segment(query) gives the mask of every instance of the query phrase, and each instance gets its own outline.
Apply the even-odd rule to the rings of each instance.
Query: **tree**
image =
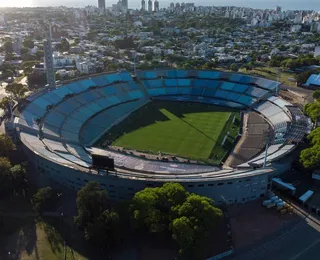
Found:
[[[61,50],[62,52],[66,52],[70,50],[70,45],[68,41],[64,38],[63,38],[60,43],[61,43]]]
[[[238,70],[238,66],[234,63],[232,63],[229,68],[231,71],[237,72]]]
[[[212,199],[195,194],[191,194],[182,205],[178,205],[174,210],[179,218],[174,220],[171,226],[173,237],[179,244],[181,248],[181,253],[192,259],[204,259],[205,257],[204,253],[205,249],[206,241],[210,241],[213,237],[213,232],[217,224],[217,220],[223,216],[222,211],[219,209],[214,207]],[[184,232],[185,237],[181,236]],[[182,222],[186,222],[183,225]]]
[[[11,54],[13,51],[13,45],[12,41],[7,40],[4,44],[4,50],[6,54],[7,56],[7,54]]]
[[[310,169],[316,169],[320,167],[320,145],[318,144],[309,148],[302,150],[300,154],[300,161],[305,168]]]
[[[145,56],[145,58],[147,61],[151,61],[153,58],[153,54],[151,53],[147,53]]]
[[[305,105],[304,109],[305,111],[314,122],[315,122],[319,121],[320,117],[320,101],[316,101],[316,102],[309,104]]]
[[[27,189],[28,187],[28,183],[26,174],[26,170],[24,166],[20,164],[13,166],[10,170],[10,178],[13,185],[15,191],[21,193]]]
[[[22,47],[20,50],[20,54],[23,55],[27,54],[28,52],[29,54],[29,49],[25,47]]]
[[[25,86],[21,84],[15,83],[11,84],[8,84],[6,87],[6,92],[11,93],[13,97],[15,100],[19,100],[23,98],[24,97],[26,92],[28,92],[28,88]]]
[[[118,213],[112,210],[105,210],[93,223],[89,223],[85,229],[85,239],[88,240],[94,244],[99,246],[100,248],[109,250],[113,248],[117,245],[119,236],[119,217]]]
[[[187,251],[192,251],[195,240],[195,230],[192,223],[188,217],[184,216],[180,218],[178,218],[173,220],[173,222],[171,226],[172,234],[173,239],[176,240],[181,248],[180,253],[182,254],[186,254],[189,252]]]
[[[34,41],[29,38],[26,38],[23,42],[23,46],[30,49],[34,48]]]
[[[11,107],[15,104],[14,103],[11,97],[6,96],[6,97],[3,98],[0,102],[0,108],[6,111],[10,111],[10,105]]]
[[[42,60],[44,56],[44,51],[42,50],[38,50],[35,55],[36,55],[36,59],[38,60]]]
[[[133,224],[141,230],[147,229],[150,232],[154,233],[171,232],[173,238],[177,241],[181,248],[181,253],[188,256],[193,259],[204,259],[203,251],[205,252],[204,248],[212,239],[218,220],[222,215],[221,210],[214,207],[214,203],[212,199],[187,192],[181,184],[173,183],[165,183],[162,187],[152,188],[147,188],[136,193],[129,208],[132,215]]]
[[[320,99],[320,90],[317,90],[313,92],[312,97],[315,99]]]
[[[44,187],[46,188],[39,189],[36,194],[34,194],[32,198],[32,202],[34,210],[38,213],[42,213],[46,211],[51,211],[55,203],[54,198],[55,198],[54,193],[51,187]]]
[[[320,128],[315,128],[307,137],[307,138],[310,142],[311,147],[308,148],[301,151],[300,157],[300,161],[305,168],[310,169],[315,169],[320,167]]]
[[[2,78],[7,79],[5,78],[14,77],[14,73],[13,70],[9,69],[4,69],[2,72]]]
[[[36,56],[32,54],[27,53],[22,55],[21,54],[21,58],[24,62],[29,61],[35,61],[36,57]]]
[[[180,184],[174,183],[165,183],[162,187],[156,188],[146,188],[143,190],[136,193],[133,199],[133,202],[130,208],[133,215],[133,219],[138,229],[146,227],[150,232],[154,232],[159,233],[168,230],[169,223],[171,218],[171,209],[177,205],[182,203],[188,195],[188,192]]]
[[[76,200],[78,215],[74,218],[75,222],[78,227],[82,228],[86,228],[90,223],[94,223],[99,217],[102,213],[107,207],[108,203],[107,194],[106,190],[100,190],[100,186],[98,182],[88,182],[88,184],[81,189],[77,194],[77,200]]]
[[[0,137],[0,156],[8,156],[15,148],[15,146],[11,138],[8,136],[4,134],[1,134]]]
[[[8,158],[4,157],[0,157],[0,192],[1,196],[3,196],[8,193],[8,192],[11,188],[10,177],[9,179],[10,171],[10,170],[12,166]]]

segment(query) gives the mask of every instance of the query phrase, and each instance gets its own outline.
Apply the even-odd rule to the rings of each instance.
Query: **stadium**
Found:
[[[107,190],[111,199],[131,199],[135,192],[147,187],[156,187],[165,182],[180,182],[187,190],[212,198],[218,203],[241,203],[256,199],[265,195],[271,178],[284,172],[290,168],[289,156],[310,129],[310,120],[295,106],[282,99],[277,95],[280,86],[279,82],[239,74],[215,71],[179,70],[154,70],[150,71],[138,71],[135,75],[125,72],[98,75],[63,84],[55,89],[44,89],[30,96],[14,119],[16,132],[26,153],[38,172],[57,182],[76,190],[80,189],[90,181],[98,181],[103,189]],[[108,170],[97,166],[107,163],[114,165]]]

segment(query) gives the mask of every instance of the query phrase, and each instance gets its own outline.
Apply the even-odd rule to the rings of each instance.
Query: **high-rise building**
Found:
[[[22,41],[21,37],[17,37],[13,39],[12,43],[13,43],[12,45],[14,52],[18,53],[16,54],[20,54],[20,53],[22,46]]]
[[[55,80],[55,73],[53,59],[53,55],[51,37],[51,26],[50,26],[48,31],[47,36],[43,43],[44,51],[44,57],[46,73],[47,81],[49,88],[55,88],[56,85]]]
[[[153,6],[152,0],[148,0],[148,12],[151,13],[153,9],[152,8],[152,4]]]
[[[105,9],[105,0],[98,0],[98,7],[101,9]]]
[[[145,0],[142,0],[141,3],[141,11],[146,11],[146,5]]]
[[[154,5],[154,10],[155,12],[159,12],[159,2],[156,0],[155,0]]]
[[[128,10],[128,0],[122,0],[122,10],[123,12],[127,12]]]
[[[276,12],[278,13],[282,12],[280,11],[282,10],[280,6],[276,6]]]

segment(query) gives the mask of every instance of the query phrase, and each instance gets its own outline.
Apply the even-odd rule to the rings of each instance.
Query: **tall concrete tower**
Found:
[[[105,9],[105,0],[98,0],[98,7],[101,9]]]
[[[128,0],[122,0],[122,10],[123,12],[127,12],[128,10]]]
[[[141,3],[141,11],[146,11],[146,5],[145,0],[142,0]]]
[[[155,0],[154,5],[154,10],[155,12],[159,12],[159,2],[156,0]]]
[[[148,0],[148,12],[151,13],[152,11],[152,4],[153,6],[152,0]]]
[[[46,71],[47,83],[50,89],[51,88],[55,88],[56,86],[55,77],[55,73],[53,59],[53,55],[51,37],[51,26],[49,26],[49,30],[47,34],[47,36],[43,43],[44,49],[44,58]]]

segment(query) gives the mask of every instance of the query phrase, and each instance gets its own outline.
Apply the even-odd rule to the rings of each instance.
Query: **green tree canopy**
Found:
[[[32,39],[28,38],[26,38],[23,42],[23,46],[30,49],[34,48],[34,41]]]
[[[320,99],[320,90],[317,90],[313,92],[312,97],[315,99]]]
[[[28,52],[29,54],[29,49],[25,47],[22,47],[20,50],[20,54],[23,55],[27,54]]]
[[[235,72],[238,71],[238,66],[234,63],[233,62],[230,66],[230,70]]]
[[[13,97],[15,100],[19,100],[25,96],[25,94],[28,90],[29,89],[25,86],[21,84],[15,83],[11,84],[8,84],[6,87],[6,92],[11,93]]]
[[[2,78],[7,79],[5,78],[14,77],[14,71],[10,69],[4,69],[2,72]]]
[[[15,145],[10,137],[5,134],[1,134],[0,137],[0,156],[7,156],[15,149]]]
[[[55,203],[55,198],[54,193],[51,187],[46,187],[41,189],[40,189],[33,195],[32,199],[32,203],[35,211],[39,213],[41,213],[47,211],[52,211],[52,209]]]
[[[133,214],[134,221],[138,228],[146,227],[150,232],[162,232],[168,230],[169,225],[172,214],[172,208],[180,204],[185,200],[189,193],[179,184],[175,183],[165,183],[162,187],[156,188],[147,188],[143,190],[136,193],[133,200],[131,207]]]
[[[10,110],[10,106],[13,106],[14,104],[14,103],[11,97],[6,96],[6,97],[3,98],[0,102],[0,108],[4,110]]]
[[[300,156],[300,162],[303,166],[304,167],[308,169],[318,169],[320,166],[320,128],[316,128],[307,137],[310,143],[310,147],[301,151]],[[318,121],[320,117],[320,103],[317,99],[314,103],[308,104],[305,107],[305,111],[314,122]]]
[[[166,233],[171,232],[173,239],[177,241],[181,248],[181,252],[193,259],[203,259],[203,254],[206,243],[211,238],[218,221],[222,216],[221,210],[215,207],[212,199],[187,192],[182,185],[175,183],[165,183],[162,187],[152,188],[147,188],[136,193],[130,207],[130,211],[132,215],[132,219],[135,226],[141,230],[146,229],[150,232],[155,233],[165,232]]]
[[[108,210],[104,210],[101,214],[93,223],[89,223],[85,229],[85,238],[94,244],[94,245],[98,245],[101,249],[110,250],[114,248],[118,242],[119,223],[119,216],[117,212]]]
[[[38,50],[35,55],[36,55],[36,59],[38,60],[42,60],[44,56],[44,51],[42,50]]]
[[[305,111],[314,122],[318,121],[320,117],[320,102],[318,101],[315,102],[310,104],[307,104],[304,109]]]
[[[12,41],[8,40],[4,43],[4,50],[6,54],[7,56],[7,54],[11,54],[13,51],[13,45]]]
[[[14,166],[10,169],[10,176],[11,182],[13,185],[15,191],[20,193],[24,191],[28,188],[28,183],[26,174],[26,170],[24,166],[24,165],[19,164]]]
[[[10,177],[10,170],[12,166],[8,158],[6,157],[0,157],[0,195],[3,196],[11,189]]]
[[[311,147],[303,150],[302,150],[300,154],[300,161],[305,168],[310,169],[318,169],[320,166],[320,145],[318,144],[315,145]]]
[[[99,217],[102,213],[107,207],[108,203],[107,194],[106,190],[100,190],[100,186],[98,182],[88,182],[88,184],[81,189],[77,194],[77,202],[76,200],[78,214],[75,218],[75,223],[81,228],[86,228],[90,223],[94,223]]]

